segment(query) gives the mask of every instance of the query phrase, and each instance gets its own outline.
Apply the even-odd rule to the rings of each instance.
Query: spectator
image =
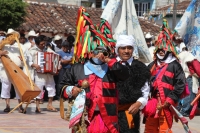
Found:
[[[194,99],[198,91],[199,84],[198,82],[198,78],[190,72],[188,67],[188,63],[192,62],[195,58],[194,57],[190,52],[188,52],[186,47],[184,43],[182,42],[180,45],[180,52],[179,56],[181,65],[185,74],[186,80],[187,85],[188,83],[188,87],[189,89],[190,95],[182,99],[181,103],[181,107],[179,107],[180,111],[180,113],[184,116],[188,117],[192,109],[192,106],[188,103],[191,103]]]
[[[72,59],[73,53],[71,51],[72,46],[68,43],[70,42],[64,41],[62,44],[62,51],[59,51],[58,54],[60,55],[61,59],[60,61],[61,65],[61,69],[59,70],[58,85],[62,79],[63,75],[66,71],[67,69],[71,68]],[[57,89],[57,96],[60,96],[60,90]]]
[[[26,36],[26,38],[29,40],[23,45],[26,47],[26,51],[27,50],[34,46],[35,44],[35,37],[39,36],[38,35],[38,33],[36,34],[34,30],[31,30]]]

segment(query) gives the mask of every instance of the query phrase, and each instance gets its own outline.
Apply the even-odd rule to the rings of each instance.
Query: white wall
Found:
[[[78,4],[78,0],[57,0],[59,4],[63,4],[72,5],[77,5]],[[80,0],[80,1],[81,1],[82,0]]]
[[[167,5],[175,3],[174,2],[174,0],[154,0],[156,3],[156,7],[162,7]],[[192,1],[190,0],[178,0],[178,2],[187,1]]]
[[[156,7],[160,7],[168,5],[170,2],[169,1],[171,0],[155,0],[156,2]]]
[[[96,0],[57,0],[59,4],[75,5],[80,6],[81,6],[81,1],[88,2],[92,2],[92,7],[96,7]]]

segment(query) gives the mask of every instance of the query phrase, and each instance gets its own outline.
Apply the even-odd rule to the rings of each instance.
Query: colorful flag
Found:
[[[114,39],[117,39],[119,35],[132,35],[135,39],[135,44],[133,56],[140,59],[142,62],[147,63],[151,62],[152,60],[150,53],[146,44],[145,38],[140,25],[135,7],[135,4],[133,0],[109,0],[101,16],[101,18],[102,18],[108,21],[112,28],[112,31],[114,31],[113,36]],[[151,20],[153,16],[149,16],[149,20]]]
[[[183,38],[184,42],[187,46],[189,50],[195,49],[198,46],[200,46],[200,23],[197,21],[200,20],[200,4],[200,0],[192,0],[182,17],[178,23],[175,28],[179,35]]]

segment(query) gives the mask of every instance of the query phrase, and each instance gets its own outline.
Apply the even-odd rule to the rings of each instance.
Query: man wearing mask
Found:
[[[119,91],[119,99],[118,116],[120,129],[120,133],[139,133],[140,131],[140,110],[142,110],[146,104],[148,99],[149,90],[150,90],[148,83],[148,81],[150,77],[150,72],[146,65],[139,61],[133,58],[132,53],[133,55],[135,39],[130,35],[120,35],[117,40],[117,42],[115,51],[117,55],[117,61],[122,63],[122,65],[126,65],[126,66],[129,71],[130,77],[126,80],[122,82],[118,82],[117,84],[117,88]]]
[[[33,30],[29,31],[29,32],[26,36],[26,37],[28,40],[24,45],[26,49],[27,50],[28,50],[35,45],[35,37],[39,36],[38,35],[38,33],[36,34],[34,30]]]
[[[144,133],[158,133],[165,132],[172,133],[172,130],[171,130],[173,122],[173,114],[170,109],[170,105],[176,106],[175,105],[179,102],[181,95],[185,88],[185,75],[181,66],[178,60],[177,53],[174,42],[173,37],[174,39],[174,34],[172,34],[168,27],[167,21],[163,19],[163,23],[162,30],[158,37],[157,43],[155,45],[155,53],[154,55],[155,57],[153,62],[149,64],[149,68],[151,73],[151,77],[150,81],[151,89],[150,95],[151,97],[146,106],[143,112],[146,119],[145,129]]]
[[[85,63],[78,63],[73,65],[70,70],[63,75],[63,79],[59,85],[62,90],[62,96],[68,99],[73,99],[80,96],[79,93],[84,97],[85,96],[88,102],[86,103],[88,115],[88,119],[90,122],[87,127],[87,132],[90,133],[98,132],[99,133],[119,133],[118,121],[117,114],[117,107],[118,101],[117,90],[115,84],[118,81],[122,81],[127,79],[129,75],[127,68],[116,61],[116,59],[111,59],[107,56],[110,54],[108,50],[105,46],[99,46],[94,49],[90,56],[87,56],[87,60],[85,60]],[[81,90],[82,83],[85,79],[89,84],[88,88],[85,88],[86,94],[83,94]],[[80,62],[84,60],[79,59]],[[72,112],[75,112],[74,108]],[[76,101],[78,99],[75,99],[75,103]],[[95,46],[90,46],[93,47]]]

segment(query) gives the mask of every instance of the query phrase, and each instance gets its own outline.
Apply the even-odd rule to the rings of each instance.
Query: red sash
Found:
[[[158,74],[154,83],[153,86],[158,89],[160,95],[161,103],[164,104],[166,99],[164,91],[164,87],[169,89],[172,90],[173,90],[173,86],[167,83],[163,82],[162,83],[162,79],[163,75],[166,75],[171,77],[172,79],[174,75],[167,71],[166,70],[168,66],[168,64],[166,64],[162,67],[164,68],[160,68],[163,70],[160,70],[159,74]],[[163,109],[167,122],[169,126],[170,129],[172,127],[173,115],[171,111],[169,109],[165,108],[166,109]]]

